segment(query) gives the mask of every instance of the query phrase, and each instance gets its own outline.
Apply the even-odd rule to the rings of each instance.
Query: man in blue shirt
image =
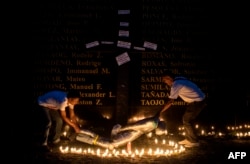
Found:
[[[174,100],[180,97],[183,101],[187,103],[185,112],[183,116],[182,117],[183,124],[185,131],[185,135],[186,139],[183,140],[178,143],[186,147],[190,147],[199,146],[198,138],[194,132],[192,123],[206,105],[205,100],[205,95],[197,85],[191,81],[186,78],[181,76],[177,77],[172,73],[169,71],[167,71],[163,73],[162,77],[162,81],[170,87],[170,93],[168,98],[170,98],[168,100],[161,111],[161,113],[162,113],[168,109],[173,104]]]
[[[56,144],[60,142],[61,130],[62,130],[63,122],[64,122],[74,129],[75,132],[78,133],[81,131],[77,122],[77,118],[74,111],[74,106],[79,103],[79,101],[80,97],[78,92],[66,92],[58,90],[54,90],[49,92],[48,92],[40,96],[39,96],[37,100],[38,104],[44,112],[45,116],[45,126],[42,141],[42,146],[44,150],[49,151],[50,151],[49,147],[48,146],[48,139],[50,135],[51,137],[52,143]],[[66,109],[68,106],[69,112],[68,118],[67,116]]]

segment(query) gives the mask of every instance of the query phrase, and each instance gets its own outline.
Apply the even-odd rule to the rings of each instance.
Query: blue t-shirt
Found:
[[[68,104],[67,99],[67,93],[62,91],[60,91],[54,90],[56,91],[52,91],[45,93],[45,94],[38,97],[38,104],[41,106],[46,107],[50,109],[54,109],[56,110],[60,109],[61,110],[65,110],[65,108],[67,105]]]
[[[200,101],[204,100],[205,96],[205,95],[197,85],[189,80],[183,77],[176,77],[171,87],[169,98],[171,99],[175,99],[179,96],[180,98],[186,102],[191,103],[191,102]]]

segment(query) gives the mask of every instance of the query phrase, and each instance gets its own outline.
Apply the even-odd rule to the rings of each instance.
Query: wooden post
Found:
[[[128,119],[128,113],[129,103],[128,105],[129,87],[128,85],[129,81],[129,63],[126,63],[118,67],[117,85],[117,96],[115,116],[116,123],[118,123],[122,125],[126,124]]]

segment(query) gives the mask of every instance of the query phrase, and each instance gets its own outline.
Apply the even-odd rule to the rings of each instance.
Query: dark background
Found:
[[[196,80],[201,87],[206,87],[205,91],[208,98],[208,107],[199,115],[199,120],[208,123],[230,124],[241,123],[249,120],[250,111],[249,110],[250,97],[249,84],[249,71],[248,48],[247,13],[244,5],[227,2],[220,2],[192,0],[178,0],[174,1],[168,0],[140,0],[135,2],[104,0],[90,0],[86,1],[72,0],[71,1],[49,2],[39,1],[32,6],[32,14],[33,16],[31,30],[32,36],[31,40],[33,68],[32,67],[33,97],[32,103],[34,104],[32,111],[36,109],[36,99],[38,95],[49,90],[45,85],[49,83],[53,85],[54,81],[40,82],[39,77],[48,76],[54,77],[53,73],[45,74],[35,70],[48,68],[48,65],[38,64],[42,61],[59,60],[68,60],[74,62],[76,59],[70,57],[71,52],[82,53],[98,53],[103,54],[108,51],[110,55],[105,55],[105,59],[101,61],[103,65],[109,66],[113,73],[108,78],[101,76],[86,76],[90,83],[102,83],[107,91],[111,90],[120,94],[126,97],[123,101],[124,104],[118,104],[122,101],[118,99],[107,99],[105,104],[101,107],[80,105],[76,109],[82,118],[95,120],[98,112],[110,111],[117,119],[124,111],[128,114],[123,119],[127,119],[132,115],[139,113],[145,116],[149,116],[162,107],[160,106],[141,106],[139,102],[140,96],[140,91],[141,61],[142,53],[134,50],[125,50],[114,45],[102,46],[96,47],[89,50],[85,48],[85,44],[93,41],[110,40],[114,41],[121,40],[129,41],[134,45],[143,45],[144,40],[159,44],[157,52],[174,55],[165,59],[166,69],[176,69],[181,75],[192,70],[202,70],[206,73],[197,75],[188,74],[189,77]],[[115,56],[125,51],[128,51],[131,56],[131,62],[127,63],[120,67],[116,66]],[[131,35],[127,38],[120,38],[118,35],[119,25],[119,21],[127,21],[130,23],[129,30]],[[169,112],[168,120],[175,119],[180,120],[179,114],[182,112],[182,106],[175,105]],[[196,67],[174,67],[170,65],[174,61],[179,61],[182,63],[193,63]],[[127,16],[117,16],[118,9],[128,9],[132,12]],[[70,83],[64,79],[66,77],[64,70],[69,66],[59,66],[63,73],[62,78],[67,90]],[[119,87],[124,83],[128,86],[124,91]],[[184,59],[180,56],[183,53],[191,59]],[[203,79],[206,83],[199,84],[199,79]],[[66,54],[66,58],[61,58],[59,54]],[[127,107],[128,109],[121,110],[122,107]],[[77,68],[74,64],[69,67]],[[146,52],[155,52],[147,49]],[[127,76],[118,76],[122,73]],[[191,51],[185,51],[188,47]]]

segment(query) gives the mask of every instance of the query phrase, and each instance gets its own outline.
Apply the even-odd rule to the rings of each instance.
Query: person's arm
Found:
[[[69,116],[72,122],[76,124],[77,124],[77,118],[74,111],[74,105],[70,105],[68,106],[69,108]]]
[[[69,125],[73,128],[74,128],[75,132],[78,133],[80,132],[80,128],[79,128],[78,124],[74,123],[76,122],[70,121],[72,120],[68,118],[65,110],[60,110],[60,113],[63,120]]]
[[[169,99],[166,104],[165,104],[163,108],[160,112],[160,114],[161,114],[168,109],[169,109],[172,104],[173,104],[174,100],[175,99]]]

